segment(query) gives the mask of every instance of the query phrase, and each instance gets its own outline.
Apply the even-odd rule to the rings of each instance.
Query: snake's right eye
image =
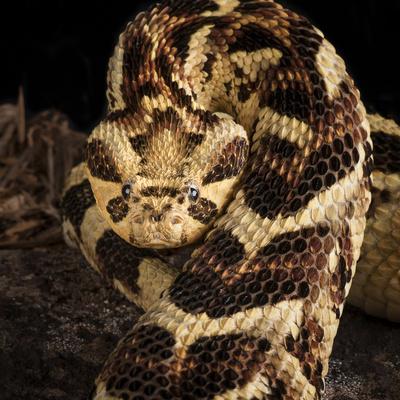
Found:
[[[126,200],[130,197],[132,186],[131,184],[124,184],[122,188],[122,195],[125,200]]]

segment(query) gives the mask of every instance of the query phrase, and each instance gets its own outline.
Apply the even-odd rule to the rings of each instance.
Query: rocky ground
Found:
[[[98,276],[87,267],[79,255],[63,246],[45,249],[29,250],[0,250],[0,398],[4,400],[12,399],[49,400],[84,399],[89,392],[93,381],[103,362],[118,340],[130,327],[140,314],[140,310],[109,288],[105,288]],[[368,317],[349,307],[345,310],[333,353],[325,400],[391,400],[400,399],[400,326]]]

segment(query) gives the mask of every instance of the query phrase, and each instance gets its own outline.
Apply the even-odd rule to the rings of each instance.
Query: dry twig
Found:
[[[27,119],[24,104],[24,97],[21,89],[17,105],[11,104],[0,105],[0,248],[22,248],[42,246],[55,243],[61,240],[60,218],[58,208],[64,182],[70,169],[81,160],[86,135],[72,129],[69,121],[65,115],[56,111],[45,111]]]

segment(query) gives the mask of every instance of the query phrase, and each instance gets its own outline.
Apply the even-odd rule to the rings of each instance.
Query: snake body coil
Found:
[[[352,296],[353,302],[374,314],[400,321],[400,287],[397,245],[400,217],[396,202],[400,196],[400,165],[395,151],[400,151],[400,130],[396,124],[377,115],[367,116],[359,94],[340,57],[321,32],[307,20],[271,1],[209,0],[168,0],[137,16],[121,35],[109,66],[107,95],[109,108],[106,118],[95,128],[87,143],[86,162],[72,170],[63,198],[65,240],[78,246],[92,266],[130,299],[145,307],[146,313],[113,352],[96,381],[93,399],[320,399],[332,344],[360,254],[368,212],[368,230]],[[373,141],[375,145],[374,187],[371,180]]]

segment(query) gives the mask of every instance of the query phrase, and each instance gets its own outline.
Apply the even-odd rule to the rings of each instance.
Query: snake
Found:
[[[372,315],[400,323],[400,261],[398,243],[400,236],[400,128],[394,120],[366,111],[358,89],[334,47],[309,20],[271,0],[165,0],[136,15],[119,37],[107,73],[107,112],[86,141],[85,160],[70,172],[61,201],[65,242],[79,249],[91,266],[109,283],[145,310],[142,316],[109,356],[95,382],[90,398],[98,400],[195,399],[320,399],[323,395],[330,354],[346,299]]]

